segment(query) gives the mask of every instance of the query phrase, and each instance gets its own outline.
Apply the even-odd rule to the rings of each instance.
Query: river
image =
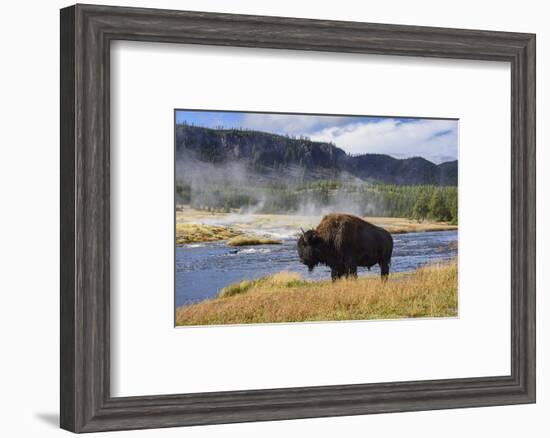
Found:
[[[176,261],[175,283],[176,287],[176,306],[199,302],[205,299],[215,297],[219,290],[232,283],[247,279],[252,279],[286,270],[300,273],[305,280],[330,279],[330,270],[324,266],[319,266],[311,273],[300,263],[297,255],[295,238],[285,238],[282,245],[272,245],[232,248],[221,242],[177,246],[175,251]],[[436,261],[451,259],[457,255],[457,231],[449,231],[410,233],[393,235],[394,247],[390,271],[390,278],[392,272],[412,271],[421,266]],[[358,275],[381,275],[377,264],[369,271],[365,268],[359,268]]]

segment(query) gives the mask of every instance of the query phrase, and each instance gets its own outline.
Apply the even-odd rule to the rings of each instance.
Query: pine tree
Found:
[[[439,220],[449,220],[450,218],[449,211],[446,204],[446,200],[443,191],[440,189],[438,189],[433,192],[429,205],[430,216],[434,219]]]

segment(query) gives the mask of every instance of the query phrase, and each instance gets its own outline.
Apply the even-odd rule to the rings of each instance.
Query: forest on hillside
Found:
[[[262,176],[264,180],[277,179],[287,183],[304,183],[308,181],[324,181],[334,179],[360,180],[387,184],[412,185],[456,186],[458,181],[458,160],[437,164],[417,155],[401,159],[386,154],[368,153],[352,155],[330,142],[313,141],[306,136],[294,137],[258,131],[218,128],[214,129],[178,123],[176,127],[176,162],[189,164],[187,171],[194,172],[194,163],[207,164],[221,168],[237,164],[243,166],[247,172]]]

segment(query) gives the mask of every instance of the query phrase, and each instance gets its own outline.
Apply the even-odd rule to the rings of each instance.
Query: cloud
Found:
[[[282,114],[193,111],[180,111],[177,118],[201,126],[215,127],[222,126],[228,128],[239,127],[284,135],[305,136],[318,141],[331,142],[351,154],[378,153],[391,155],[398,158],[420,156],[437,163],[457,159],[458,151],[458,122],[454,120],[426,119],[387,117],[327,116]]]
[[[265,114],[245,113],[242,119],[242,126],[253,129],[281,134],[296,135],[307,135],[312,132],[316,132],[328,127],[336,127],[351,123],[357,119],[353,117],[335,116],[319,116],[303,115],[281,114]]]
[[[421,156],[437,163],[457,159],[458,122],[454,120],[404,119],[389,118],[376,121],[349,123],[342,126],[325,127],[308,135],[311,139],[326,142],[332,142],[350,154],[377,153],[387,154],[397,157]]]

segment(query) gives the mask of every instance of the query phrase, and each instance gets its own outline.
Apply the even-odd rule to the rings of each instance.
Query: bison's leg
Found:
[[[383,280],[387,280],[389,273],[389,263],[385,261],[379,263],[381,270],[381,277]]]
[[[333,281],[334,281],[340,278],[345,274],[345,270],[344,266],[340,265],[334,266],[336,267],[331,267],[331,277]]]
[[[357,278],[357,266],[352,264],[353,265],[349,265],[346,270],[346,277],[347,277]]]

